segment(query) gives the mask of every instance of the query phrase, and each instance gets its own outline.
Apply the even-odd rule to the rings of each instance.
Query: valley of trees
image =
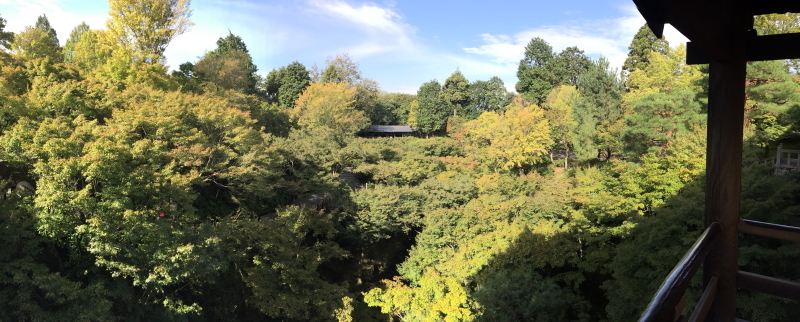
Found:
[[[443,80],[422,83],[416,95],[383,92],[346,53],[330,57],[321,68],[294,61],[261,75],[242,38],[232,33],[220,35],[215,49],[169,73],[163,54],[170,41],[193,25],[188,0],[109,0],[110,14],[105,26],[77,25],[62,46],[45,15],[17,34],[5,31],[5,20],[0,18],[0,247],[0,321],[629,321],[637,319],[661,282],[703,230],[707,67],[685,65],[685,49],[655,38],[644,25],[631,41],[630,54],[621,71],[612,70],[605,59],[592,60],[575,46],[556,53],[545,39],[532,38],[519,65],[516,93],[509,93],[500,77],[469,81],[458,69]],[[778,142],[798,146],[800,130],[800,78],[795,60],[748,64],[742,218],[800,226],[800,172],[775,175],[770,156]],[[743,235],[740,248],[742,270],[800,282],[800,246],[787,242]],[[751,321],[795,321],[800,309],[796,302],[742,291],[738,316]],[[370,124],[408,124],[421,133],[421,138],[360,138],[357,133]],[[756,27],[763,34],[800,31],[798,15],[757,16]],[[353,190],[338,176],[352,170],[364,188]],[[696,303],[699,278],[690,292],[690,303]]]

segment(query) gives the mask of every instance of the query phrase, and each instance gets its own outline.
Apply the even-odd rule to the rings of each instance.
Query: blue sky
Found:
[[[194,25],[188,33],[178,36],[166,50],[167,64],[174,69],[181,63],[196,60],[206,52],[215,48],[215,41],[230,31],[243,38],[259,70],[263,74],[297,60],[309,68],[315,64],[322,67],[327,57],[347,52],[359,65],[363,75],[378,82],[384,91],[414,93],[421,84],[432,79],[442,81],[458,68],[470,81],[499,76],[511,90],[516,82],[516,67],[528,41],[537,36],[547,40],[557,52],[569,46],[577,46],[593,58],[603,56],[609,59],[613,67],[620,67],[625,58],[630,40],[644,22],[631,0],[614,0],[508,1],[499,2],[477,1],[373,1],[348,0],[236,1],[196,0],[191,3]],[[94,29],[104,28],[108,10],[107,0],[0,0],[0,15],[7,20],[6,30],[16,32],[34,23],[38,15],[46,13],[63,44],[73,27],[84,21]],[[673,46],[686,39],[668,25],[665,35]]]

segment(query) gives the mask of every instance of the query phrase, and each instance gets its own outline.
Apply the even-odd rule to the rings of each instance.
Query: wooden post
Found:
[[[723,229],[715,247],[704,261],[704,285],[708,284],[713,276],[718,277],[718,288],[715,300],[709,311],[706,321],[723,322],[735,322],[736,302],[736,281],[738,269],[738,238],[737,225],[739,221],[741,179],[743,122],[745,101],[745,85],[746,69],[744,32],[731,48],[730,57],[727,61],[712,61],[710,65],[707,147],[706,189],[705,208],[705,223],[707,227],[714,222],[719,222]]]
[[[776,159],[774,167],[777,169],[781,167],[781,157],[782,143],[780,143],[777,148]]]

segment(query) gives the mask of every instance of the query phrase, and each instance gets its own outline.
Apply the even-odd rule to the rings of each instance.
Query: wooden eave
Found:
[[[754,0],[750,1],[734,0],[633,0],[652,31],[660,38],[663,34],[663,25],[668,22],[690,40],[687,50],[687,63],[694,64],[707,63],[711,60],[726,61],[730,59],[731,48],[742,45],[734,42],[742,41],[736,32],[747,32],[749,36],[746,40],[748,44],[747,49],[746,60],[750,61],[800,58],[800,34],[790,34],[766,36],[755,36],[753,28],[753,16],[758,15],[776,13],[800,12],[800,1],[770,0]]]

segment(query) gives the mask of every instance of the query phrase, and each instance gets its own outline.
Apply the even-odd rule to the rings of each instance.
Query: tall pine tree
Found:
[[[635,70],[645,68],[649,62],[649,52],[657,52],[661,54],[667,54],[669,47],[668,41],[656,37],[645,23],[637,32],[628,48],[629,52],[628,57],[623,64],[622,69],[624,75],[628,75]]]
[[[624,86],[615,71],[609,70],[609,62],[603,58],[599,58],[589,69],[585,74],[581,75],[578,81],[578,90],[581,96],[574,109],[575,117],[579,125],[576,131],[577,138],[574,145],[575,151],[583,159],[589,159],[594,151],[598,159],[607,160],[612,154],[621,150],[622,146],[621,138],[624,128],[624,110],[622,106],[622,96],[624,92]]]

